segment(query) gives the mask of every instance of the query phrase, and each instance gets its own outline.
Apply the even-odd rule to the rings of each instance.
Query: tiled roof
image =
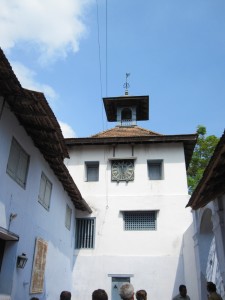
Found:
[[[91,138],[99,138],[118,137],[136,137],[157,136],[162,136],[161,134],[154,132],[150,130],[145,129],[138,126],[117,126],[113,128],[99,133],[91,136]]]
[[[69,157],[67,148],[58,122],[43,93],[28,90],[23,88],[19,82],[2,50],[0,48],[0,94],[8,104],[10,108],[33,141],[35,145],[39,150],[61,183],[76,207],[78,209],[91,212],[89,207],[83,199],[79,191],[63,161],[64,157]]]

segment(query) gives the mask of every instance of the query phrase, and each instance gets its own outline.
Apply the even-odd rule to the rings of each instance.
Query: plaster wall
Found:
[[[147,290],[153,299],[165,299],[172,298],[172,295],[177,294],[177,284],[185,283],[185,278],[183,256],[183,235],[192,223],[192,216],[190,210],[185,207],[188,201],[186,174],[183,148],[182,144],[134,145],[133,154],[135,161],[135,181],[123,182],[111,182],[111,160],[113,156],[113,149],[109,146],[80,146],[74,147],[70,152],[70,159],[65,162],[83,196],[94,212],[89,216],[96,218],[95,244],[94,249],[83,249],[75,251],[76,259],[73,272],[73,280],[74,284],[73,293],[78,300],[90,297],[93,290],[97,288],[102,288],[107,290],[110,300],[111,294],[111,278],[107,274],[132,274],[131,281],[134,285],[136,290],[142,288]],[[157,229],[153,231],[125,231],[123,221],[123,211],[134,211],[137,210],[157,210]],[[147,161],[152,159],[163,160],[163,180],[148,180]],[[87,182],[85,174],[85,161],[99,161],[99,182]],[[132,154],[132,147],[128,146],[116,146],[114,158],[130,158]],[[87,215],[77,212],[76,216],[81,217]]]
[[[11,299],[20,300],[31,299],[29,292],[36,236],[46,240],[48,245],[45,274],[44,292],[37,295],[40,299],[58,299],[60,291],[66,289],[71,289],[72,282],[71,277],[73,266],[74,236],[74,218],[72,217],[71,231],[65,227],[66,204],[70,206],[73,212],[73,217],[75,214],[75,209],[69,197],[43,157],[23,128],[7,106],[5,106],[0,121],[0,176],[1,180],[0,199],[0,226],[11,231],[19,236],[19,242],[6,242],[6,247],[0,274],[0,294],[10,295]],[[30,156],[30,161],[26,187],[25,189],[16,183],[6,172],[7,163],[11,144],[12,137],[14,137],[23,148]],[[38,201],[38,197],[40,181],[42,170],[52,183],[52,190],[50,208],[48,212]],[[27,253],[28,261],[24,269],[16,269],[16,258],[23,253]],[[9,219],[11,213],[18,215],[13,219],[9,228]]]
[[[193,240],[194,230],[194,224],[192,223],[185,232],[183,236],[182,253],[183,260],[184,266],[184,283],[185,281],[187,287],[188,293],[191,299],[200,299],[200,297],[198,287],[198,281],[197,264],[195,255],[194,238]],[[177,291],[181,282],[178,278],[177,283],[175,287],[176,291]]]
[[[85,192],[85,195],[91,194],[99,195],[104,194],[117,195],[132,195],[138,190],[140,195],[187,195],[187,184],[185,167],[183,146],[182,143],[173,143],[169,144],[164,144],[134,145],[133,156],[135,160],[135,177],[134,181],[124,182],[111,182],[111,158],[132,158],[132,150],[131,146],[125,145],[120,145],[115,148],[115,156],[113,156],[113,146],[77,146],[70,150],[70,159],[66,159],[65,163],[68,167],[77,185],[81,191]],[[148,179],[147,160],[163,160],[163,180],[153,180],[151,181]],[[85,161],[99,161],[99,182],[87,182],[85,172]]]
[[[100,288],[106,291],[111,300],[112,286],[112,277],[122,276],[126,277],[126,276],[130,277],[130,281],[134,286],[135,291],[140,289],[144,289],[147,291],[149,299],[172,299],[174,283],[176,276],[183,279],[183,270],[182,266],[178,264],[179,260],[176,256],[140,256],[127,255],[123,256],[83,256],[78,256],[76,262],[74,270],[73,283],[74,283],[73,292],[74,299],[90,299],[93,291]]]

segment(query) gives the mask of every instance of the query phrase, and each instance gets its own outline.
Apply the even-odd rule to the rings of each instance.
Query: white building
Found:
[[[89,299],[93,290],[101,288],[106,290],[110,299],[117,300],[119,286],[124,282],[130,281],[134,286],[135,290],[144,289],[148,292],[150,299],[159,299],[168,300],[178,293],[179,284],[186,284],[191,299],[198,299],[197,280],[193,242],[192,214],[185,206],[189,199],[187,185],[186,172],[197,138],[196,134],[180,135],[163,135],[138,127],[136,122],[140,120],[148,120],[149,110],[149,96],[129,96],[107,98],[103,99],[108,121],[113,122],[117,121],[118,125],[113,128],[87,138],[76,138],[66,139],[70,157],[65,163],[78,187],[92,210],[92,214],[76,211],[76,257],[73,272],[73,294],[76,300]]]
[[[224,182],[225,174],[225,132],[221,138],[207,167],[198,185],[192,195],[187,205],[193,209],[194,225],[194,229],[195,253],[197,265],[197,271],[199,295],[199,299],[203,300],[207,299],[206,282],[211,281],[215,283],[218,291],[225,300],[225,288],[224,284],[225,280],[225,230],[224,226],[225,220],[225,186]]]
[[[75,239],[74,224],[74,219],[76,208],[85,211],[92,211],[83,199],[62,160],[69,155],[58,123],[43,94],[23,89],[12,70],[3,52],[0,49],[0,182],[1,186],[0,191],[0,300],[29,300],[33,295],[41,299],[47,299],[51,300],[58,299],[62,290],[71,290]],[[20,263],[27,260],[24,269]]]

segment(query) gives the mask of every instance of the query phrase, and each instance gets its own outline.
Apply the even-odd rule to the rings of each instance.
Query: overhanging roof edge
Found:
[[[4,240],[11,241],[17,241],[19,240],[19,236],[16,234],[2,227],[0,227],[0,238]]]

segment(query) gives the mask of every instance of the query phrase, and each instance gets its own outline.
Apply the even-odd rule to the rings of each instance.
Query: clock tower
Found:
[[[103,101],[106,113],[107,119],[110,122],[117,122],[117,127],[119,127],[123,130],[137,126],[137,121],[142,120],[149,120],[149,96],[129,96],[126,90],[125,96],[115,97],[103,98]],[[133,149],[132,152],[132,157],[128,158],[121,158],[115,157],[115,147],[114,150],[114,156],[111,162],[111,180],[119,182],[122,181],[126,181],[126,182],[134,180],[134,163],[135,159],[133,155]]]
[[[165,135],[139,126],[138,121],[149,120],[149,96],[134,96],[128,95],[129,84],[125,82],[125,95],[116,97],[104,97],[103,101],[108,122],[113,122],[117,125],[88,137],[65,139],[69,150],[70,158],[66,163],[71,175],[79,188],[85,200],[92,209],[92,213],[88,215],[78,211],[76,213],[75,253],[77,257],[73,272],[73,280],[75,286],[72,292],[76,299],[83,299],[88,298],[96,287],[96,277],[99,284],[104,287],[112,300],[120,300],[119,289],[124,282],[130,282],[137,288],[144,288],[148,293],[148,287],[152,298],[159,299],[164,299],[166,294],[171,300],[180,280],[189,286],[193,287],[197,281],[195,275],[195,263],[190,267],[189,261],[193,261],[194,253],[193,239],[191,233],[192,215],[184,208],[189,198],[188,194],[186,172],[197,138],[197,134],[171,135]],[[200,299],[192,293],[191,298]],[[158,285],[163,286],[163,290],[158,289]],[[89,284],[84,286],[83,279]]]

